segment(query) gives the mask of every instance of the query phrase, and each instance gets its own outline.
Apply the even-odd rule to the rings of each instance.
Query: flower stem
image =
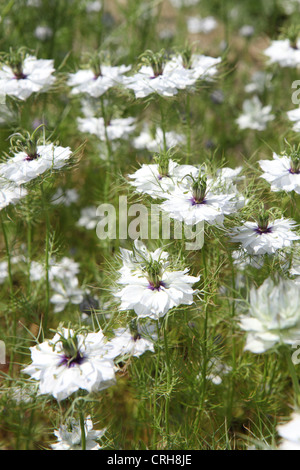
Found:
[[[42,201],[44,213],[45,213],[46,229],[45,255],[45,266],[46,288],[46,297],[45,295],[46,301],[45,312],[43,322],[43,328],[44,336],[47,330],[50,302],[50,294],[49,271],[49,262],[50,240],[50,223],[48,209],[46,203],[45,193],[44,191],[43,184],[41,184]]]
[[[161,121],[161,125],[163,136],[163,149],[165,153],[167,150],[166,134],[165,125],[165,115],[163,105],[163,101],[160,97],[159,100],[160,109]]]
[[[293,383],[294,393],[295,407],[299,407],[300,405],[300,389],[299,380],[294,364],[292,360],[291,355],[289,350],[287,350],[286,353],[286,358],[289,371]]]
[[[170,397],[171,375],[170,360],[169,351],[168,338],[167,323],[168,317],[166,316],[164,324],[164,337],[165,357],[166,361],[167,377],[167,391],[165,399],[165,420],[167,439],[167,448],[169,448],[170,436],[170,427],[169,423],[170,407]]]
[[[86,450],[86,441],[85,424],[84,413],[82,412],[80,412],[80,419],[81,437],[81,444],[82,450]]]

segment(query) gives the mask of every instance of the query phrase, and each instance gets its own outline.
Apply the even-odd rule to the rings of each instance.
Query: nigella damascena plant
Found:
[[[135,241],[134,247],[133,251],[121,249],[121,254],[123,262],[123,267],[118,271],[121,275],[117,282],[124,287],[114,295],[122,301],[118,309],[123,310],[133,310],[139,318],[143,318],[148,317],[154,320],[164,317],[169,310],[180,305],[190,305],[194,302],[193,297],[197,292],[191,287],[201,278],[188,275],[189,269],[172,271],[168,259],[168,253],[159,248],[153,252],[148,251],[144,244],[139,241]]]
[[[195,167],[191,165],[180,165],[171,159],[170,151],[166,152],[162,152],[155,157],[154,156],[155,163],[151,164],[144,164],[133,174],[127,176],[130,178],[130,184],[135,187],[135,190],[140,193],[144,193],[148,194],[153,198],[164,198],[167,192],[174,191],[177,183],[181,181],[188,175],[197,175],[199,170]]]
[[[115,374],[116,368],[109,352],[110,348],[109,343],[101,331],[89,333],[84,329],[75,330],[68,328],[59,328],[53,338],[30,348],[32,363],[22,371],[31,376],[31,378],[39,382],[39,394],[46,394],[51,395],[59,401],[64,400],[78,390],[86,390],[88,393],[100,391],[114,385],[116,381]]]
[[[0,88],[3,93],[18,99],[24,101],[34,93],[45,92],[49,90],[56,80],[53,75],[54,69],[54,60],[37,59],[35,56],[26,53],[24,49],[21,50],[4,55],[0,67]]]
[[[56,451],[59,450],[82,450],[82,435],[80,421],[74,418],[70,418],[66,424],[62,424],[59,429],[54,431],[54,435],[57,437],[57,442],[51,444],[51,448]],[[105,433],[106,429],[100,430],[94,430],[92,420],[89,415],[84,421],[84,426],[86,445],[86,450],[98,450],[102,448],[97,442]]]
[[[300,236],[294,232],[297,223],[290,219],[281,218],[272,220],[269,212],[262,209],[256,221],[247,221],[242,226],[233,228],[231,234],[231,242],[240,242],[242,246],[249,254],[254,255],[273,254],[278,250],[292,246],[293,242],[300,239]]]
[[[299,26],[292,26],[283,33],[280,39],[271,41],[271,45],[263,52],[269,59],[269,64],[277,64],[281,67],[294,68],[298,67],[300,63],[300,47],[299,30]]]
[[[245,349],[255,353],[263,353],[272,348],[283,344],[292,345],[299,341],[300,329],[300,293],[299,286],[294,281],[281,279],[277,285],[268,277],[259,288],[253,287],[250,292],[249,307],[249,313],[240,317],[240,327],[247,332],[247,337]]]
[[[300,194],[300,144],[297,146],[290,146],[283,154],[277,155],[274,151],[273,156],[273,160],[263,160],[259,161],[260,167],[264,172],[261,177],[271,184],[271,190],[275,192],[284,191],[289,192],[294,191],[298,194]]]
[[[133,90],[136,98],[144,98],[154,93],[164,97],[171,97],[177,95],[180,90],[185,90],[193,86],[199,80],[210,80],[217,72],[216,66],[222,60],[198,54],[189,54],[189,59],[188,64],[183,55],[176,55],[168,59],[164,50],[156,53],[148,49],[141,57],[141,66],[138,72],[131,76],[125,78],[124,85],[128,88]]]
[[[97,55],[92,58],[87,68],[79,70],[75,73],[70,73],[67,83],[71,88],[71,95],[86,94],[94,98],[97,98],[101,96],[108,90],[113,87],[118,86],[124,82],[124,74],[130,70],[131,66],[122,65],[114,66],[106,63],[100,55]]]
[[[47,141],[43,138],[38,138],[37,134],[39,127],[31,135],[27,132],[23,134],[14,134],[11,138],[11,152],[13,156],[0,165],[0,177],[17,185],[25,184],[50,170],[58,170],[65,166],[72,155],[72,150],[68,147],[63,147]]]
[[[235,190],[230,187],[230,192],[220,190],[220,180],[209,178],[200,169],[195,177],[192,175],[188,175],[169,194],[165,194],[166,199],[161,205],[162,210],[168,213],[171,218],[181,221],[188,225],[193,225],[202,222],[207,222],[208,224],[223,225],[224,217],[237,211],[238,198]]]

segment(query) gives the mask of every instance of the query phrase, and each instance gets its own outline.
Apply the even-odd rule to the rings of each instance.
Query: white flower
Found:
[[[279,249],[291,246],[294,241],[300,239],[300,236],[296,235],[293,231],[295,227],[296,223],[289,219],[283,218],[268,222],[264,227],[260,226],[259,222],[245,222],[243,226],[234,228],[231,234],[231,240],[234,242],[240,242],[243,248],[247,250],[247,252],[253,255],[268,254],[274,254]]]
[[[219,186],[217,180],[215,183],[211,178],[206,182],[203,178],[195,179],[188,186],[178,185],[173,192],[169,194],[165,193],[166,201],[162,203],[160,207],[169,214],[170,217],[183,222],[188,225],[193,225],[205,221],[210,224],[214,224],[223,225],[224,215],[228,215],[236,211],[236,192],[227,193],[223,193]]]
[[[222,383],[222,379],[223,375],[226,375],[231,372],[232,368],[229,366],[221,362],[218,358],[213,358],[215,359],[210,359],[208,362],[208,368],[209,374],[208,372],[207,379],[209,380],[215,385],[219,385]]]
[[[86,12],[89,13],[96,13],[100,11],[101,11],[102,7],[102,2],[99,0],[95,0],[93,1],[88,1],[86,5]]]
[[[93,206],[89,206],[82,209],[81,208],[80,218],[77,222],[77,226],[85,227],[86,229],[90,230],[94,229],[97,225],[100,219],[97,215],[97,207]]]
[[[34,32],[35,37],[38,39],[42,41],[44,41],[52,37],[53,33],[52,29],[50,27],[44,26],[37,26]]]
[[[221,57],[216,58],[200,54],[191,54],[190,62],[187,69],[184,65],[183,57],[180,55],[175,56],[169,61],[168,67],[171,71],[172,69],[180,73],[187,74],[191,77],[188,84],[187,82],[185,86],[190,86],[192,80],[194,80],[194,84],[198,80],[202,80],[211,81],[218,71],[217,66],[222,61]]]
[[[253,36],[253,35],[255,31],[254,27],[251,25],[243,25],[239,30],[239,34],[244,37],[248,37],[246,38]]]
[[[272,78],[272,74],[268,73],[264,71],[257,71],[252,74],[251,80],[253,80],[248,84],[245,87],[245,91],[248,93],[256,93],[261,94],[266,90],[264,89],[269,89],[272,87],[271,82]]]
[[[299,340],[300,328],[300,293],[299,286],[292,281],[280,280],[279,284],[275,285],[269,277],[258,289],[252,288],[250,292],[250,301],[249,314],[240,316],[240,327],[247,332],[247,339],[245,349],[258,354],[263,353],[278,344],[292,344]]]
[[[259,161],[259,165],[264,172],[261,177],[271,184],[271,190],[275,192],[282,191],[288,191],[286,192],[294,191],[298,194],[300,194],[300,160],[296,166],[295,166],[291,158],[287,155],[277,155],[274,151],[273,156],[273,160],[263,160]]]
[[[13,70],[9,65],[2,65],[0,72],[0,88],[3,93],[17,98],[21,100],[25,100],[33,93],[48,91],[51,85],[55,82],[55,78],[52,74],[55,70],[53,64],[53,60],[38,59],[33,56],[29,55],[23,60],[22,69],[17,71]]]
[[[154,346],[152,341],[142,336],[137,331],[136,334],[132,334],[129,328],[119,328],[116,330],[114,330],[114,337],[109,344],[113,346],[113,350],[108,353],[112,354],[113,358],[120,356],[120,357],[128,355],[131,355],[135,357],[139,357],[140,356],[147,351],[154,352]]]
[[[134,117],[111,119],[105,127],[105,122],[102,117],[98,118],[94,117],[82,118],[78,117],[77,120],[79,131],[89,133],[95,135],[102,141],[106,141],[106,137],[109,140],[124,139],[128,138],[130,134],[134,131],[136,126]]]
[[[186,175],[194,175],[198,174],[198,169],[190,165],[180,165],[170,159],[168,165],[168,170],[167,174],[160,174],[159,164],[145,164],[133,174],[127,176],[131,179],[130,184],[134,186],[137,192],[150,194],[154,198],[160,198],[165,197],[167,192],[174,191],[176,183],[180,182]]]
[[[27,195],[27,190],[24,188],[11,183],[10,184],[6,181],[1,178],[0,179],[0,210],[1,210],[11,204],[15,204],[19,202],[20,200],[21,199]]]
[[[292,46],[292,45],[289,39],[284,39],[280,40],[276,40],[272,41],[270,46],[263,52],[269,59],[270,64],[278,63],[282,67],[287,67],[292,68],[297,67],[300,63],[300,39],[297,41],[296,48]]]
[[[300,413],[294,412],[291,417],[291,420],[288,422],[277,426],[277,431],[279,435],[282,439],[279,446],[279,450],[292,451],[296,450],[300,451]]]
[[[133,146],[137,149],[146,149],[150,152],[159,152],[164,146],[164,141],[163,132],[161,128],[157,127],[153,136],[148,126],[144,126],[143,130],[139,136],[133,139]],[[181,144],[184,144],[186,140],[185,136],[174,131],[168,131],[165,133],[166,145],[167,149],[174,147]]]
[[[54,205],[59,205],[61,204],[67,207],[71,206],[72,204],[77,202],[79,198],[79,195],[76,189],[68,189],[64,190],[63,188],[59,187],[53,196],[50,202]]]
[[[54,435],[56,436],[58,441],[52,445],[51,443],[51,448],[56,451],[59,450],[82,450],[82,445],[81,438],[82,440],[80,422],[73,418],[65,425],[61,425],[59,429],[54,431]],[[93,429],[93,424],[89,415],[84,421],[86,450],[97,450],[101,449],[100,445],[95,441],[100,439],[105,433],[106,429],[101,430],[97,431]]]
[[[263,107],[262,104],[257,96],[255,96],[251,99],[245,100],[243,104],[243,113],[238,117],[236,121],[238,125],[241,130],[248,129],[252,129],[262,131],[266,129],[267,123],[275,119],[275,115],[271,114],[272,106],[267,106]]]
[[[0,284],[3,284],[5,282],[8,277],[8,265],[7,261],[4,261],[0,262]]]
[[[63,328],[60,332],[56,333],[52,340],[47,340],[40,344],[30,348],[31,352],[32,363],[22,371],[30,376],[35,380],[39,381],[39,394],[50,394],[59,401],[68,397],[79,389],[83,389],[90,393],[102,390],[114,384],[115,382],[115,366],[111,359],[106,358],[107,351],[109,347],[102,332],[94,333],[90,333],[85,335],[77,333],[70,329]]]
[[[131,66],[124,66],[126,65],[117,66],[101,65],[101,74],[97,76],[92,69],[80,70],[74,74],[70,74],[67,84],[72,87],[71,93],[74,95],[82,93],[86,93],[92,97],[97,98],[104,94],[110,88],[123,83],[124,78],[123,74],[127,72],[131,69]]]
[[[287,114],[289,120],[295,123],[293,127],[293,131],[298,132],[300,132],[300,108],[296,108],[296,109],[288,111]]]
[[[196,17],[188,17],[187,20],[187,28],[189,33],[194,34],[202,33],[207,34],[211,32],[216,28],[218,24],[215,18],[211,16],[209,16],[204,18]]]
[[[72,259],[68,257],[64,257],[57,261],[54,257],[50,259],[49,264],[48,274],[50,282],[60,280],[62,281],[74,278],[79,272],[79,264]],[[45,277],[45,267],[40,263],[32,260],[30,268],[30,277],[31,281],[38,281],[44,277]]]
[[[55,170],[63,167],[71,156],[72,152],[69,147],[54,146],[52,143],[45,145],[38,145],[37,150],[35,155],[29,155],[23,151],[18,153],[4,163],[0,164],[0,177],[11,181],[18,185],[24,184],[36,178],[51,169]]]
[[[145,251],[145,256],[140,269],[138,267],[138,261],[132,261],[135,254],[131,252],[123,254],[124,264],[120,270],[121,276],[118,283],[124,286],[121,290],[114,295],[121,300],[120,310],[129,310],[133,309],[139,318],[143,318],[148,317],[156,320],[162,317],[172,308],[181,305],[191,305],[193,302],[193,295],[195,292],[191,286],[201,278],[187,275],[189,270],[185,269],[181,271],[171,271],[166,263],[167,253],[156,250],[155,252],[148,252],[142,243],[138,252],[142,258]],[[129,267],[132,262],[132,268]]]
[[[57,313],[63,311],[67,305],[69,303],[77,305],[83,301],[84,297],[84,292],[78,285],[79,283],[76,277],[66,278],[62,281],[52,281],[51,286],[54,292],[49,301],[54,305],[54,313]]]

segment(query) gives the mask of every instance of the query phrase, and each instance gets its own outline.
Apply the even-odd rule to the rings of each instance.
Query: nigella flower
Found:
[[[240,327],[247,332],[247,339],[245,349],[255,353],[262,353],[272,348],[276,345],[285,344],[291,345],[299,340],[300,330],[300,293],[299,286],[292,281],[281,280],[277,286],[269,277],[258,289],[253,287],[250,292],[249,309],[249,314],[240,316]]]
[[[191,285],[199,281],[200,278],[188,275],[188,269],[177,271],[172,271],[166,261],[168,254],[161,251],[149,252],[141,242],[139,246],[136,243],[134,252],[122,254],[124,260],[124,264],[120,271],[121,275],[118,283],[124,286],[121,290],[114,295],[121,300],[120,310],[129,310],[133,309],[139,318],[147,317],[157,320],[165,315],[171,308],[181,305],[191,305],[193,302],[193,296],[196,292],[192,289]]]
[[[17,203],[23,198],[27,195],[27,190],[24,188],[11,183],[10,184],[4,179],[0,178],[0,210],[1,210],[11,204],[15,205]]]
[[[145,125],[139,136],[133,139],[133,146],[137,149],[146,149],[150,152],[160,152],[164,147],[164,137],[162,129],[158,127],[152,132],[148,125]],[[166,145],[167,149],[174,147],[181,144],[184,144],[186,140],[185,136],[174,131],[167,131],[165,134]]]
[[[192,70],[185,69],[182,65],[170,60],[165,60],[164,51],[155,54],[151,51],[147,51],[142,57],[142,65],[138,72],[133,75],[124,79],[124,85],[128,88],[133,90],[136,98],[144,98],[149,95],[155,93],[161,96],[168,97],[176,95],[178,91],[194,84],[196,80],[191,71]]]
[[[280,450],[292,451],[296,450],[300,451],[300,416],[299,412],[294,412],[291,417],[291,420],[288,422],[277,426],[277,431],[282,440],[281,441],[278,448]]]
[[[54,431],[54,434],[57,438],[57,442],[51,445],[52,450],[82,450],[82,439],[80,422],[73,418],[71,418],[68,423],[59,427],[59,429]],[[100,439],[105,433],[106,429],[100,430],[94,430],[92,421],[89,415],[84,421],[85,439],[86,446],[86,450],[97,450],[101,449],[100,445],[96,441]]]
[[[85,227],[86,229],[90,230],[94,229],[97,225],[100,219],[97,215],[97,207],[93,206],[87,206],[89,207],[82,208],[80,213],[80,217],[76,225],[81,227]]]
[[[178,185],[173,192],[165,195],[166,201],[161,204],[161,208],[168,213],[170,217],[183,222],[188,225],[194,225],[200,222],[205,221],[210,224],[214,224],[223,225],[224,215],[228,215],[236,211],[236,192],[227,193],[223,193],[217,182],[207,178],[200,170],[197,176],[188,178],[186,180],[190,179],[188,186]]]
[[[292,122],[296,122],[295,123],[293,127],[293,131],[298,132],[300,132],[300,108],[296,108],[287,112],[288,119]]]
[[[91,64],[90,68],[80,70],[75,73],[69,74],[69,79],[67,83],[72,89],[71,94],[76,95],[82,93],[88,94],[94,98],[97,98],[101,96],[109,89],[123,83],[124,79],[124,74],[130,70],[132,66],[119,65],[121,66],[114,66],[103,64],[98,56]]]
[[[300,39],[293,42],[288,39],[284,39],[276,40],[272,41],[270,46],[263,52],[269,59],[269,64],[278,64],[282,67],[295,68],[300,64]]]
[[[23,101],[27,99],[32,93],[43,92],[48,91],[55,81],[55,77],[52,75],[55,70],[53,64],[53,60],[38,59],[31,55],[25,54],[22,52],[9,55],[6,56],[5,61],[7,63],[2,64],[0,70],[0,89],[4,94],[15,97]]]
[[[194,175],[198,174],[198,169],[190,165],[180,165],[169,158],[168,154],[162,153],[155,159],[157,163],[151,164],[144,164],[133,174],[127,176],[131,179],[130,184],[135,187],[136,191],[142,193],[146,193],[150,195],[154,198],[160,198],[165,197],[168,192],[175,190],[176,183],[181,181],[186,176],[191,174]]]
[[[234,228],[231,234],[231,240],[234,242],[240,242],[243,248],[247,250],[248,253],[253,255],[270,254],[274,254],[277,250],[291,246],[294,241],[300,239],[300,237],[293,230],[297,224],[293,220],[282,218],[270,221],[268,212],[263,211],[256,222],[246,221],[243,226]]]
[[[300,146],[296,147],[293,147],[290,152],[282,155],[277,155],[274,151],[273,156],[273,160],[263,160],[259,161],[260,166],[264,173],[260,176],[271,184],[271,190],[275,192],[282,191],[288,191],[286,192],[294,191],[298,194],[300,194]]]
[[[99,118],[93,117],[81,118],[77,118],[78,128],[81,132],[85,132],[96,136],[102,141],[110,140],[110,141],[118,139],[124,139],[128,138],[131,133],[135,130],[136,122],[135,124],[136,119],[132,117],[111,119],[109,122],[105,123],[103,116]]]
[[[136,357],[140,357],[144,352],[149,351],[154,352],[154,348],[153,341],[145,337],[137,330],[133,332],[128,328],[119,328],[116,330],[114,330],[114,338],[109,342],[114,348],[112,353],[114,358],[117,357],[121,357],[129,355]]]
[[[84,295],[84,290],[79,287],[79,280],[76,277],[72,278],[66,278],[61,281],[51,281],[51,287],[54,292],[49,301],[54,305],[54,313],[58,313],[64,310],[68,303],[79,305],[83,301]]]
[[[18,141],[17,142],[16,150],[13,150],[14,156],[0,165],[0,177],[13,182],[17,185],[22,185],[34,179],[43,174],[47,171],[61,169],[71,157],[72,153],[71,149],[68,147],[57,146],[52,143],[47,143],[42,144],[35,134],[37,130],[37,128],[32,135],[27,134],[26,136],[18,135],[12,136],[12,138],[17,137]]]
[[[59,187],[53,196],[50,202],[54,205],[58,205],[62,204],[66,207],[68,207],[75,203],[79,200],[79,195],[76,189],[67,189],[65,190],[61,187]]]
[[[107,353],[109,346],[102,332],[92,333],[87,333],[81,330],[77,331],[71,329],[63,328],[55,334],[52,340],[47,340],[42,343],[30,348],[32,363],[22,371],[29,375],[35,380],[39,381],[39,394],[50,394],[59,401],[68,397],[79,389],[85,390],[90,393],[102,390],[114,384],[115,382],[115,367],[113,361],[107,357]]]
[[[241,130],[247,129],[251,129],[261,131],[265,130],[269,121],[275,120],[275,115],[271,114],[272,107],[270,105],[264,107],[257,96],[255,96],[252,98],[244,101],[243,106],[243,113],[238,117],[236,121],[238,125]]]
[[[218,24],[214,17],[210,16],[203,18],[202,18],[194,16],[192,17],[188,17],[187,20],[187,28],[189,33],[194,34],[202,33],[207,34],[215,30]]]

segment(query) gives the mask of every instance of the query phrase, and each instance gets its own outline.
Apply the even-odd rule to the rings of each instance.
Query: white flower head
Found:
[[[272,107],[270,105],[264,107],[257,96],[255,96],[252,98],[244,101],[243,106],[243,113],[238,117],[236,121],[238,125],[241,130],[247,129],[251,129],[261,131],[265,130],[269,122],[275,120],[275,115],[271,114]]]
[[[81,429],[80,422],[73,418],[71,418],[67,424],[61,425],[59,429],[54,431],[54,434],[57,438],[57,442],[50,445],[53,450],[82,450],[81,434],[82,430]],[[96,441],[100,439],[105,433],[106,429],[100,430],[98,431],[93,429],[93,424],[89,415],[84,421],[85,440],[86,446],[86,450],[97,450],[101,449],[100,445]]]
[[[270,46],[263,52],[269,59],[269,64],[278,64],[282,67],[294,68],[300,66],[300,39],[297,40],[295,46],[291,42],[289,39],[281,39],[272,41]]]
[[[162,129],[157,127],[153,133],[147,124],[145,125],[142,130],[139,136],[133,139],[133,146],[137,149],[146,149],[150,152],[157,152],[161,151],[164,147],[164,137]],[[166,145],[167,149],[169,149],[178,145],[184,144],[186,140],[185,136],[174,131],[166,131],[165,134]]]
[[[287,112],[287,116],[290,121],[295,123],[293,126],[293,131],[298,132],[300,132],[300,108],[296,108]]]
[[[90,393],[102,390],[114,384],[115,382],[115,366],[111,359],[107,358],[107,353],[109,346],[102,332],[84,334],[70,329],[62,328],[51,340],[47,340],[40,344],[30,348],[31,352],[32,363],[22,371],[30,376],[35,380],[39,381],[39,394],[50,394],[59,401],[68,397],[78,390],[83,389]]]
[[[273,254],[278,250],[292,246],[294,241],[300,239],[300,237],[293,231],[296,225],[296,224],[293,220],[282,218],[271,221],[269,213],[263,210],[256,222],[247,221],[241,227],[235,227],[230,235],[232,242],[240,242],[242,246],[249,254],[254,255]]]
[[[144,164],[133,174],[127,176],[131,179],[130,184],[135,187],[137,192],[149,194],[154,198],[162,198],[166,196],[166,194],[175,190],[176,184],[182,181],[184,177],[191,174],[194,175],[198,174],[199,170],[191,165],[180,165],[169,158],[164,159],[162,154],[157,159],[157,163],[153,164]]]
[[[298,412],[294,412],[291,417],[291,420],[288,422],[277,426],[277,431],[279,435],[282,439],[279,446],[279,450],[289,450],[287,451],[296,450],[300,451],[300,415]]]
[[[32,93],[44,92],[48,91],[55,81],[55,77],[51,74],[55,71],[53,63],[53,60],[38,59],[31,55],[25,55],[21,53],[7,59],[7,64],[2,65],[0,68],[0,88],[3,93],[17,98],[23,101],[27,99]]]
[[[299,340],[300,328],[300,293],[299,286],[292,281],[281,280],[277,285],[269,278],[257,289],[253,287],[250,292],[250,299],[249,314],[240,316],[240,327],[247,332],[247,339],[245,349],[258,354],[262,353],[272,348],[276,345],[285,344],[291,345]]]
[[[38,177],[48,171],[61,169],[62,167],[66,165],[72,154],[71,148],[67,147],[56,146],[52,143],[41,144],[39,139],[36,136],[37,128],[32,135],[22,136],[18,139],[16,147],[13,150],[14,156],[0,165],[0,177],[12,182],[17,185],[22,185]]]
[[[139,357],[147,351],[154,352],[154,348],[153,341],[141,335],[138,331],[134,332],[134,333],[130,331],[130,328],[119,328],[116,330],[114,330],[114,338],[110,340],[110,344],[114,347],[111,353],[109,354],[113,354],[113,357],[122,357],[128,355],[136,357]]]
[[[106,91],[115,86],[122,84],[124,80],[124,74],[130,70],[132,66],[119,65],[121,66],[114,66],[103,64],[97,61],[94,68],[82,69],[75,73],[70,74],[67,84],[72,88],[71,94],[75,95],[83,93],[89,95],[94,98],[97,98],[103,95]]]
[[[281,191],[285,191],[289,192],[294,191],[298,194],[300,194],[300,146],[298,149],[294,148],[290,154],[277,155],[274,151],[273,156],[273,160],[263,160],[259,161],[259,165],[264,172],[261,177],[271,184],[271,190],[275,192]]]
[[[100,219],[97,215],[97,207],[95,206],[87,206],[89,207],[82,208],[80,213],[80,217],[78,221],[77,222],[77,226],[81,227],[85,227],[86,229],[90,230],[94,229],[97,225]]]
[[[27,195],[27,191],[24,187],[18,186],[5,180],[0,177],[0,210],[1,210],[11,204],[15,205],[16,204],[23,198]]]
[[[211,16],[205,17],[206,18],[202,18],[195,16],[191,17],[187,17],[187,28],[189,33],[194,34],[202,33],[207,34],[215,30],[218,24],[215,18]]]
[[[135,121],[137,121],[132,117],[111,119],[107,124],[102,117],[98,118],[94,117],[82,118],[78,117],[77,120],[78,125],[78,129],[82,132],[88,133],[96,136],[102,141],[106,141],[107,137],[109,141],[120,139],[127,139],[134,130],[136,125]]]
[[[167,312],[174,307],[181,305],[192,305],[194,292],[192,285],[198,281],[199,277],[190,276],[187,269],[180,271],[171,271],[166,261],[168,253],[161,251],[149,252],[142,244],[138,248],[142,261],[140,262],[136,257],[134,252],[122,252],[124,263],[123,268],[120,269],[121,276],[117,282],[125,287],[114,295],[121,300],[120,310],[129,310],[133,309],[139,318],[143,318],[147,317],[156,320],[166,315]],[[140,253],[144,247],[145,257]]]
[[[236,211],[236,192],[223,193],[219,186],[219,182],[206,177],[199,169],[196,177],[190,176],[190,181],[188,185],[178,184],[174,191],[166,195],[166,200],[161,204],[161,208],[168,213],[170,217],[183,222],[188,225],[193,225],[204,221],[210,224],[222,225],[224,220],[224,216],[228,215]],[[189,181],[187,177],[186,181]]]

